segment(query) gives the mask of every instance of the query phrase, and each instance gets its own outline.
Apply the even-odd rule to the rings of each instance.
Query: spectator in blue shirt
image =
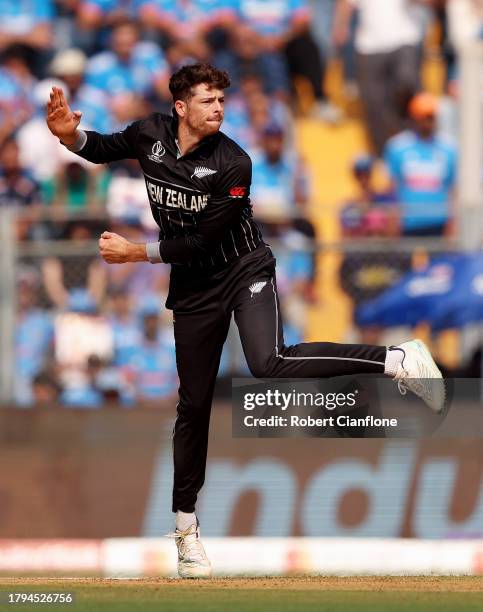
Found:
[[[78,19],[81,27],[92,29],[100,29],[106,26],[113,26],[117,21],[127,18],[135,18],[139,5],[143,4],[143,0],[81,0],[78,10]]]
[[[268,93],[285,97],[290,89],[289,76],[303,76],[310,85],[319,110],[322,111],[328,107],[322,87],[323,69],[320,52],[310,32],[311,14],[306,0],[238,0],[237,9],[240,25],[232,30],[232,46],[235,53],[221,58],[236,84],[247,64],[252,64],[262,76]],[[324,117],[330,118],[327,112]]]
[[[17,236],[20,240],[28,238],[35,227],[35,222],[42,203],[39,183],[34,179],[30,172],[23,167],[20,161],[18,144],[12,136],[0,146],[0,207],[9,206],[25,213],[28,208],[28,215],[20,215],[17,220]]]
[[[35,57],[34,69],[38,77],[42,76],[49,58],[49,51],[52,47],[53,39],[52,23],[54,16],[54,6],[52,0],[0,0],[0,52],[14,44],[21,44],[35,50]]]
[[[148,300],[140,312],[142,320],[142,339],[140,344],[132,349],[124,367],[125,377],[132,389],[135,401],[144,401],[151,402],[173,395],[177,389],[178,382],[175,357],[172,347],[172,339],[168,334],[164,334],[160,324],[160,308],[159,303]]]
[[[29,117],[32,111],[31,105],[20,82],[6,67],[0,64],[0,144],[6,138]]]
[[[441,236],[448,230],[451,217],[451,202],[457,174],[457,151],[454,145],[436,135],[437,100],[427,93],[416,94],[409,104],[409,113],[414,123],[414,129],[402,133],[389,140],[384,152],[384,158],[391,176],[400,210],[403,234],[407,236]]]
[[[37,306],[38,291],[40,283],[34,270],[25,269],[20,272],[17,287],[17,304],[15,334],[15,398],[18,403],[26,405],[32,403],[32,385],[34,377],[42,370],[50,356],[53,345],[53,322],[50,314]]]
[[[114,364],[121,367],[127,364],[132,353],[142,343],[142,336],[140,327],[137,318],[134,314],[131,305],[131,299],[126,289],[121,288],[117,288],[110,291],[110,312],[108,318],[109,323],[113,332],[114,344]]]
[[[125,21],[113,27],[111,38],[111,50],[97,54],[88,61],[86,72],[86,82],[93,87],[104,92],[113,98],[112,108],[115,112],[119,110],[118,106],[119,100],[124,100],[124,118],[126,123],[138,115],[142,115],[145,109],[140,104],[143,99],[151,98],[165,100],[169,99],[168,84],[168,67],[162,52],[156,44],[139,40],[139,30],[135,22]],[[131,100],[131,103],[126,105],[126,100]]]
[[[50,73],[55,77],[60,79],[65,84],[71,107],[82,112],[82,124],[85,129],[89,129],[104,133],[110,133],[115,131],[116,121],[109,108],[109,97],[107,92],[91,85],[87,84],[85,74],[87,63],[86,55],[79,49],[71,48],[57,52],[50,66]]]
[[[162,37],[169,61],[172,67],[178,66],[190,59],[201,61],[209,61],[213,47],[223,46],[226,40],[225,30],[230,30],[236,22],[236,0],[140,0],[139,7],[139,15],[144,25],[160,32]]]

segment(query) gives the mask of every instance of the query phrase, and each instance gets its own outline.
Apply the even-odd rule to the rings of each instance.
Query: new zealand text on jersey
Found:
[[[204,209],[208,203],[209,194],[197,194],[187,193],[171,188],[156,185],[148,181],[146,181],[148,192],[150,197],[153,202],[172,208],[181,208],[188,211],[194,212],[198,212]]]

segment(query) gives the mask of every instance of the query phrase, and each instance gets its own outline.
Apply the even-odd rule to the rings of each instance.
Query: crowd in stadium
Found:
[[[476,0],[195,0],[0,0],[0,207],[9,206],[28,215],[19,215],[17,236],[20,241],[69,240],[78,253],[21,262],[19,269],[16,341],[16,400],[23,405],[46,401],[94,407],[112,398],[127,406],[176,393],[176,375],[170,326],[160,308],[168,280],[165,266],[137,265],[107,266],[93,254],[78,255],[83,243],[91,244],[106,226],[133,240],[156,239],[156,228],[146,205],[145,185],[137,163],[129,160],[98,168],[69,152],[50,134],[43,118],[51,84],[61,84],[73,109],[83,111],[81,127],[106,133],[116,131],[154,110],[171,113],[168,79],[172,71],[186,62],[209,61],[229,72],[232,84],[227,97],[223,130],[245,148],[253,159],[252,204],[266,236],[280,246],[277,271],[280,293],[285,299],[287,344],[303,338],[303,309],[315,300],[315,226],[305,207],[314,197],[310,173],[297,148],[294,117],[302,112],[314,119],[334,125],[344,121],[344,110],[330,100],[324,87],[326,67],[336,55],[344,65],[344,97],[360,99],[366,123],[370,153],[355,158],[352,170],[358,195],[340,206],[341,235],[345,238],[411,236],[444,236],[452,233],[452,205],[457,165],[458,51],[483,34],[483,3]],[[440,51],[446,62],[445,93],[440,99],[422,91],[421,72],[427,28],[436,21],[440,26]],[[389,180],[384,191],[373,185],[374,168],[384,164]],[[230,371],[233,359],[225,355],[221,373]],[[357,301],[353,285],[347,280],[345,290]],[[310,104],[301,104],[302,89]],[[399,262],[400,271],[406,270],[409,262]],[[350,267],[362,261],[358,254]]]

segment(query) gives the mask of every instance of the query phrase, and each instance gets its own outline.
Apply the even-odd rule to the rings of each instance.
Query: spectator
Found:
[[[132,19],[136,17],[138,6],[143,0],[81,0],[78,9],[78,22],[81,28],[99,30],[106,27],[110,27],[127,18]]]
[[[270,217],[272,213],[279,217],[293,218],[301,212],[297,207],[302,207],[308,199],[307,189],[302,188],[307,182],[307,177],[303,175],[304,169],[296,153],[286,151],[285,146],[285,136],[284,129],[280,124],[272,123],[265,126],[262,133],[260,154],[254,159],[251,195],[255,216],[263,221],[264,217]]]
[[[54,8],[52,0],[6,0],[1,0],[0,5],[0,52],[4,50],[11,45],[18,44],[24,45],[34,51],[33,58],[33,69],[37,77],[43,77],[49,58],[53,40],[53,33],[52,26],[54,15]]]
[[[113,341],[112,330],[106,317],[98,311],[95,301],[85,289],[73,289],[69,294],[63,312],[58,313],[55,318],[55,354],[56,362],[63,388],[62,403],[88,407],[96,407],[102,404],[102,394],[95,384],[96,377],[102,372],[113,357]]]
[[[62,392],[62,387],[55,376],[47,371],[42,371],[34,377],[32,384],[33,404],[36,406],[40,406],[51,407],[59,404]]]
[[[141,344],[141,335],[138,321],[133,312],[132,303],[132,298],[128,293],[126,289],[120,288],[111,290],[110,294],[108,319],[111,327],[114,341],[114,364],[117,366],[124,366],[135,348]]]
[[[0,145],[6,139],[29,117],[32,112],[32,108],[28,98],[25,96],[25,92],[15,75],[8,70],[4,65],[0,65]]]
[[[271,222],[275,219],[275,226],[281,218],[288,222],[288,226],[304,235],[312,249],[315,236],[315,230],[311,222],[306,218],[304,209],[309,199],[309,180],[302,160],[295,154],[286,150],[284,145],[285,137],[283,128],[276,124],[268,124],[263,131],[261,155],[254,157],[251,196],[253,204],[255,217],[264,225],[264,231],[268,237],[272,234]],[[311,278],[315,278],[315,257],[313,257],[312,271]]]
[[[97,177],[102,177],[104,171],[69,151],[58,140],[53,138],[45,122],[45,106],[49,98],[49,93],[53,85],[64,87],[64,83],[57,80],[46,79],[38,83],[34,88],[33,95],[35,106],[35,113],[18,131],[16,136],[22,165],[29,169],[35,179],[40,185],[43,201],[51,204],[55,199],[56,193],[59,183],[63,183],[65,178],[64,171],[66,164],[75,164],[89,170],[92,181],[98,182]]]
[[[323,69],[320,59],[320,53],[310,33],[310,10],[305,0],[239,0],[238,5],[239,17],[244,27],[235,29],[234,34],[235,47],[241,59],[251,59],[257,63],[268,93],[286,96],[290,89],[289,74],[305,76],[311,86],[315,97],[321,105],[325,101],[322,89]],[[232,66],[229,70],[230,74],[236,74]]]
[[[168,67],[163,55],[158,46],[153,43],[139,40],[139,30],[137,24],[131,21],[125,21],[116,25],[112,30],[110,42],[111,50],[102,52],[92,57],[87,64],[86,75],[86,83],[112,97],[111,109],[120,125],[124,124],[143,115],[146,110],[142,100],[150,98],[159,101],[166,101],[168,97]]]
[[[457,52],[461,52],[461,49],[467,44],[482,38],[483,20],[483,3],[479,0],[446,0],[447,10],[448,26],[450,41]]]
[[[122,399],[122,383],[113,369],[108,367],[104,361],[94,354],[89,356],[85,367],[80,370],[76,378],[71,377],[71,381],[63,390],[60,400],[62,404],[68,407],[85,408],[92,409],[101,408],[108,403],[119,403]]]
[[[17,293],[15,339],[15,399],[18,404],[25,405],[33,402],[33,390],[32,386],[34,378],[41,372],[51,355],[53,347],[53,322],[50,314],[46,311],[39,308],[37,304],[40,285],[40,280],[34,269],[25,268],[20,271],[17,283]]]
[[[96,304],[101,303],[106,287],[106,273],[105,268],[93,250],[92,254],[87,253],[61,257],[49,257],[43,260],[42,268],[45,290],[52,304],[59,309],[66,309],[70,302],[71,296],[70,291],[78,289],[86,289],[90,298]],[[94,240],[93,230],[87,222],[71,222],[66,228],[64,236],[70,243],[72,250],[76,249],[81,250],[89,246],[89,242]]]
[[[457,151],[453,144],[435,135],[437,108],[437,100],[431,95],[424,93],[415,96],[410,102],[409,113],[414,123],[414,128],[392,138],[388,143],[384,153],[384,157],[393,183],[402,218],[402,231],[405,236],[440,236],[450,229],[452,195],[456,183],[457,161]]]
[[[141,0],[139,8],[139,15],[144,25],[161,33],[163,47],[165,48],[170,65],[174,68],[190,60],[203,61],[208,61],[212,53],[212,48],[224,47],[226,40],[226,32],[234,27],[236,20],[236,13],[234,0]]]
[[[357,237],[364,237],[375,235],[390,237],[396,237],[399,233],[395,195],[392,191],[380,191],[375,188],[373,176],[374,159],[367,155],[361,155],[354,160],[352,171],[357,187],[357,193],[355,197],[343,205],[340,215],[341,229],[344,238]]]
[[[17,209],[21,214],[17,219],[17,237],[21,240],[35,236],[35,223],[39,218],[41,206],[41,196],[39,184],[21,164],[19,154],[19,148],[13,137],[6,140],[0,147],[0,207],[7,206]]]
[[[341,230],[344,238],[395,238],[400,232],[394,193],[390,191],[380,191],[374,185],[374,159],[366,155],[355,158],[352,169],[357,188],[356,196],[342,206],[340,216]],[[411,268],[411,254],[392,252],[389,257],[387,249],[366,249],[362,248],[351,250],[344,256],[340,270],[341,287],[351,299],[354,311],[361,302],[375,298],[391,286]],[[375,327],[357,329],[362,342],[381,343],[381,330]]]
[[[23,104],[26,114],[32,113],[34,109],[33,92],[37,81],[32,72],[32,67],[34,64],[35,52],[27,46],[18,44],[14,44],[6,48],[1,56],[2,60],[2,65],[15,80],[18,84],[22,92]]]
[[[51,63],[49,70],[53,77],[61,80],[64,84],[64,90],[68,97],[71,107],[82,112],[82,126],[86,129],[90,129],[104,133],[112,132],[115,125],[115,119],[109,111],[108,95],[105,91],[87,84],[85,75],[87,62],[85,54],[79,49],[70,48],[58,52]]]
[[[352,11],[358,10],[358,22],[355,39],[355,47],[357,54],[357,74],[360,92],[365,109],[369,133],[376,154],[380,157],[387,139],[402,130],[405,124],[407,103],[411,97],[419,89],[422,46],[427,16],[424,6],[428,4],[426,0],[338,0],[334,22],[334,41],[339,47],[345,44],[349,38]]]
[[[136,402],[151,402],[173,395],[176,391],[178,383],[175,358],[172,347],[172,331],[162,330],[160,319],[160,305],[158,301],[147,299],[139,312],[142,322],[142,339],[140,344],[132,349],[124,367],[125,379],[130,386]]]

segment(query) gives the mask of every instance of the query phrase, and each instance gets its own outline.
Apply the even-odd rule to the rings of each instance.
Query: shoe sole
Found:
[[[439,407],[430,406],[431,409],[438,414],[442,412],[444,408],[446,400],[446,388],[443,376],[436,364],[426,344],[421,339],[416,339],[412,342],[417,346],[417,350],[421,353],[429,364],[431,369],[435,375],[430,384],[433,392],[433,396],[439,395],[441,391],[441,384],[443,393],[442,400]]]
[[[178,573],[181,578],[210,578],[212,574],[211,568],[201,567],[194,567],[180,568],[178,565]]]

